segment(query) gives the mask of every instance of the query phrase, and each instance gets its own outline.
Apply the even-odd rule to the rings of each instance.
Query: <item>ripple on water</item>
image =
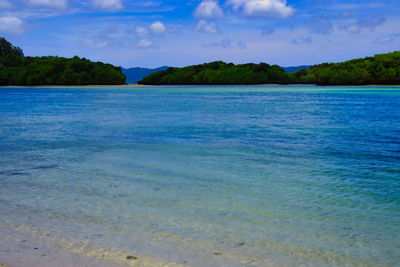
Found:
[[[399,250],[400,206],[400,129],[400,95],[398,90],[388,88],[384,91],[358,88],[328,87],[245,87],[160,87],[112,89],[5,89],[0,92],[0,235],[12,239],[30,240],[46,247],[59,257],[68,257],[63,252],[118,265],[134,264],[216,266],[396,266],[400,260]],[[13,243],[16,250],[27,249],[13,241],[0,241],[1,246]]]

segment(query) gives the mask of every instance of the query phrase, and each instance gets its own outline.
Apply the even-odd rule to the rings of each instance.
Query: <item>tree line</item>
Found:
[[[233,63],[227,63],[220,61],[214,62],[180,68],[171,67],[166,70],[153,73],[143,78],[138,84],[168,85],[177,84],[181,85],[196,84],[240,84],[238,85],[251,84],[278,83],[288,83],[288,76],[283,69],[276,65],[270,65],[265,63],[255,64],[251,63],[247,64],[234,65]]]
[[[355,59],[339,63],[325,63],[313,66],[307,70],[301,70],[294,73],[290,74],[290,78],[296,83],[302,83],[324,85],[368,85],[372,84],[387,85],[400,85],[400,52],[397,51],[389,53],[383,54],[378,54],[372,57],[367,57],[360,59]]]
[[[143,78],[138,84],[159,85],[199,85],[224,84],[228,85],[263,84],[306,84],[329,85],[366,85],[371,84],[394,85],[400,85],[400,52],[396,51],[391,53],[378,54],[372,57],[351,60],[339,63],[326,63],[315,65],[308,69],[304,69],[291,73],[286,73],[280,66],[263,63],[236,64],[219,61],[180,68],[172,67],[165,70],[153,73]],[[18,47],[14,46],[5,39],[0,37],[0,85],[116,85],[125,83],[126,77],[118,67],[100,62],[94,62],[80,57],[66,58],[53,56],[41,57],[25,57],[23,51]]]
[[[171,67],[166,70],[153,73],[143,78],[138,84],[158,85],[221,84],[304,84],[331,85],[366,85],[371,84],[396,85],[400,85],[400,52],[396,51],[395,52],[384,54],[378,54],[373,57],[369,57],[351,60],[339,63],[326,63],[315,65],[308,69],[304,69],[291,73],[286,73],[283,69],[276,65],[269,65],[265,63],[255,64],[252,63],[236,65],[219,61],[180,68],[175,68]]]
[[[19,85],[23,86],[50,85],[113,85],[125,84],[126,76],[121,72],[121,69],[110,64],[105,64],[101,62],[93,62],[84,58],[80,58],[76,56],[72,58],[67,58],[54,56],[38,57],[25,57],[23,53],[22,49],[14,46],[4,38],[0,38],[0,85]]]

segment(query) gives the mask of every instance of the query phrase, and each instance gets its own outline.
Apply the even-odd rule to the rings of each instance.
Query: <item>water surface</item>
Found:
[[[236,266],[400,266],[400,87],[238,86],[172,86],[166,87],[0,88],[0,227],[30,234],[49,245],[54,244],[77,255],[96,257],[107,252],[105,261],[128,265],[123,255],[134,253],[141,259],[152,259],[154,263],[169,263],[199,266],[223,265]]]

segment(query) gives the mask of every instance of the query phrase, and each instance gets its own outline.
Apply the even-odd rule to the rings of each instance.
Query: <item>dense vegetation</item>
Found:
[[[391,53],[374,55],[374,57],[368,57],[361,59],[356,59],[340,63],[325,63],[313,66],[307,70],[300,70],[289,75],[291,82],[298,83],[305,83],[323,85],[364,85],[371,84],[394,85],[400,84],[400,52],[393,52]]]
[[[24,55],[22,49],[14,46],[5,39],[0,37],[0,57],[3,57],[7,55],[13,55],[21,57],[25,56]]]
[[[138,82],[141,84],[151,84],[155,85],[164,84],[234,84],[253,84],[276,83],[287,83],[288,76],[283,69],[276,65],[271,66],[265,63],[255,64],[247,64],[235,65],[231,63],[225,63],[221,61],[209,63],[181,68],[168,68],[167,70],[156,72],[147,76]]]
[[[166,85],[170,84],[261,84],[265,83],[288,84],[346,85],[388,84],[389,85],[400,84],[400,52],[392,52],[394,53],[381,54],[361,59],[356,59],[340,63],[325,63],[313,66],[308,69],[304,69],[288,74],[278,66],[275,65],[271,66],[265,63],[255,64],[247,64],[235,65],[231,63],[228,64],[221,61],[181,68],[169,68],[163,71],[153,73],[139,81],[140,84],[152,84],[157,85],[162,84]]]
[[[400,52],[386,53],[360,59],[356,59],[340,63],[324,63],[290,73],[286,73],[283,69],[276,65],[269,65],[265,63],[255,64],[251,63],[236,65],[219,61],[180,68],[170,68],[150,74],[137,83],[144,84],[160,85],[213,84],[264,84],[268,83],[283,84],[351,85],[383,84],[392,85],[400,85]],[[127,77],[121,72],[121,68],[99,62],[92,62],[84,58],[75,57],[70,59],[59,57],[25,57],[22,50],[14,46],[5,39],[0,37],[0,85],[101,85],[124,84]]]
[[[0,38],[0,85],[91,85],[89,84],[103,85],[124,84],[126,78],[119,67],[115,67],[109,64],[105,64],[100,62],[92,62],[84,58],[80,58],[76,56],[70,59],[61,57],[24,57],[23,53],[21,49],[13,46],[3,38]]]

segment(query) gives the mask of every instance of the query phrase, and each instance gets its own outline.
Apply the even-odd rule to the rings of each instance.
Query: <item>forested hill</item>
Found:
[[[99,62],[92,62],[84,58],[75,57],[71,58],[55,57],[24,57],[22,49],[15,47],[3,38],[0,38],[0,85],[56,85],[117,85],[124,84],[126,78],[119,67]]]
[[[367,85],[371,84],[388,85],[400,85],[400,51],[384,54],[378,54],[373,57],[368,57],[360,59],[355,59],[340,63],[325,63],[313,66],[307,70],[304,69],[290,74],[291,81],[297,83],[303,83],[323,85]]]
[[[190,84],[254,84],[277,83],[287,83],[288,76],[285,71],[276,65],[271,66],[265,63],[255,64],[247,64],[235,65],[232,63],[225,63],[220,61],[191,66],[181,68],[168,68],[167,70],[156,72],[147,76],[140,81],[139,84],[168,85],[168,84],[173,85],[177,84],[181,85]]]
[[[368,57],[361,59],[356,59],[340,63],[325,63],[313,66],[308,69],[304,69],[291,73],[287,73],[277,65],[271,66],[265,63],[255,64],[247,64],[235,65],[231,63],[215,62],[181,68],[172,68],[151,74],[142,79],[139,84],[167,85],[180,84],[262,84],[266,83],[285,84],[306,84],[329,85],[366,85],[371,84],[394,85],[400,85],[400,52],[394,52],[385,54],[379,54],[372,57]]]

